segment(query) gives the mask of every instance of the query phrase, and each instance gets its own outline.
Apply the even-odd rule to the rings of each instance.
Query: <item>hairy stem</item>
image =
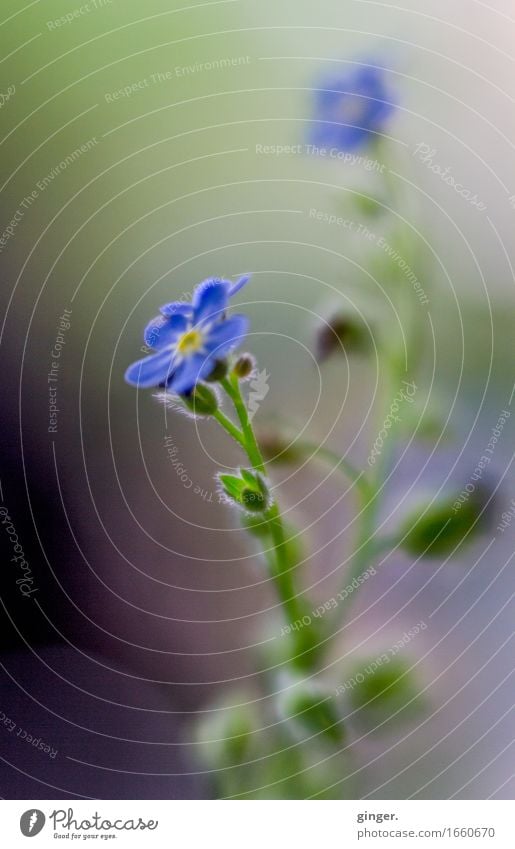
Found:
[[[237,377],[233,376],[234,377],[222,379],[221,384],[233,403],[241,425],[243,438],[243,443],[253,468],[263,474],[266,474],[265,463],[258,444],[249,418],[247,409],[241,391]]]
[[[275,500],[262,519],[268,526],[271,538],[273,558],[267,558],[275,585],[287,622],[293,623],[302,618],[305,612],[304,607],[296,590],[293,574],[295,564],[290,561],[290,556],[284,524],[278,504]],[[266,476],[266,466],[253,429],[237,377],[233,376],[220,381],[222,386],[233,403],[241,426],[242,443],[253,469]],[[306,651],[314,647],[314,639],[308,639],[307,629],[304,628],[296,632],[296,659],[299,664],[303,663],[302,657]]]
[[[227,433],[245,449],[245,442],[243,434],[221,410],[217,410],[213,415],[213,416]]]

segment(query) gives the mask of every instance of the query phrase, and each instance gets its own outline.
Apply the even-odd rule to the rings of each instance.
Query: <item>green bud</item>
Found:
[[[423,703],[416,680],[407,661],[399,657],[391,659],[389,653],[384,653],[353,669],[351,674],[341,689],[346,692],[350,707],[357,712],[353,720],[362,726],[373,730],[384,722],[404,722],[408,714],[412,715],[422,709]]]
[[[284,687],[278,698],[278,706],[280,714],[286,722],[295,738],[320,734],[332,743],[342,744],[345,739],[345,733],[334,698],[334,691],[328,692],[323,688],[311,682],[284,676]]]
[[[336,353],[354,353],[368,350],[370,340],[366,326],[360,318],[346,314],[334,315],[334,316],[319,328],[316,339],[316,355],[319,362],[323,362]]]
[[[228,370],[228,364],[226,360],[222,359],[223,360],[217,360],[214,367],[207,378],[204,379],[209,382],[218,382],[222,380],[226,377]]]
[[[259,473],[241,469],[239,476],[224,474],[218,475],[222,490],[228,498],[238,504],[241,508],[249,513],[265,513],[271,505],[271,497],[263,477]]]
[[[255,738],[255,730],[258,726],[256,720],[254,708],[248,705],[221,706],[216,710],[209,712],[197,728],[197,740],[204,762],[212,768],[218,768],[226,766],[235,766],[243,763],[251,757]],[[248,701],[249,694],[241,693],[241,701]]]
[[[405,521],[399,533],[401,547],[415,556],[433,557],[444,556],[452,552],[461,543],[471,543],[484,527],[484,516],[480,516],[484,503],[484,493],[478,489],[468,494],[465,489],[462,493],[422,503],[418,509],[411,512]]]
[[[209,416],[214,414],[218,409],[219,405],[217,396],[210,388],[201,383],[196,385],[192,391],[186,395],[180,395],[181,399],[186,407],[193,413],[198,416]]]
[[[232,369],[232,373],[240,380],[245,379],[251,375],[255,368],[255,359],[249,354],[243,354],[236,361]]]
[[[266,511],[267,506],[267,500],[265,494],[254,489],[244,488],[241,494],[242,505],[249,511],[253,513],[258,512],[258,513]]]

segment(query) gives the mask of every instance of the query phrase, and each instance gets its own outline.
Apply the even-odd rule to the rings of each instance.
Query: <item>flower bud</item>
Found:
[[[316,339],[316,357],[319,362],[323,362],[335,353],[353,353],[367,350],[369,341],[366,325],[357,317],[344,314],[335,315],[329,320],[319,327]]]
[[[240,380],[243,380],[249,377],[255,369],[255,359],[249,354],[242,354],[235,363],[232,369],[233,374]]]
[[[219,404],[217,396],[210,388],[203,384],[198,383],[190,393],[180,396],[185,406],[196,416],[208,416],[212,415],[218,410]]]
[[[241,498],[243,506],[250,512],[265,512],[267,503],[265,495],[261,491],[248,488],[242,489]]]
[[[228,364],[226,359],[220,359],[216,360],[215,364],[212,370],[205,380],[209,382],[218,382],[222,380],[226,377],[228,370]]]
[[[462,543],[471,543],[484,527],[486,517],[482,513],[485,502],[485,492],[469,483],[470,493],[465,488],[461,494],[457,493],[453,496],[446,496],[421,504],[418,508],[410,513],[400,530],[400,544],[403,549],[416,556],[433,557],[444,556],[451,553]]]
[[[351,709],[357,713],[352,720],[362,727],[372,731],[381,725],[381,732],[387,730],[384,723],[405,722],[407,717],[421,710],[424,705],[417,682],[408,662],[400,657],[391,658],[389,651],[363,662],[359,667],[355,667],[342,686],[336,692],[345,692]]]
[[[239,476],[223,474],[218,476],[222,491],[229,500],[236,503],[244,510],[251,514],[264,513],[268,510],[272,502],[270,494],[263,477],[259,473],[241,469]]]
[[[342,744],[346,736],[334,698],[334,691],[328,692],[322,687],[310,681],[284,676],[284,688],[278,696],[278,708],[282,717],[286,722],[293,736],[302,739],[313,735],[320,734],[332,743]]]
[[[217,768],[242,764],[251,756],[251,751],[255,738],[254,729],[258,727],[253,706],[248,704],[243,705],[222,705],[217,709],[209,712],[197,727],[197,739],[204,762],[212,768]],[[242,702],[248,702],[249,694],[241,692],[240,697]]]

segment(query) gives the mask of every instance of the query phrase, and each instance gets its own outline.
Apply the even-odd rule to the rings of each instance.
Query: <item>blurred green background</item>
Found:
[[[296,429],[365,460],[371,408],[381,375],[381,363],[329,363],[322,379],[313,358],[316,319],[336,305],[361,309],[381,332],[397,333],[394,316],[384,297],[376,247],[338,226],[315,220],[309,210],[356,218],[355,191],[375,196],[378,179],[362,167],[295,153],[263,153],[260,146],[303,145],[312,111],[310,89],[323,72],[345,70],[360,56],[383,67],[401,105],[389,133],[399,213],[412,224],[420,250],[414,271],[429,295],[433,340],[423,351],[424,395],[448,423],[443,459],[430,464],[431,474],[440,483],[457,463],[466,477],[513,388],[513,156],[515,79],[511,70],[515,3],[505,0],[489,10],[480,3],[411,3],[409,9],[372,2],[233,0],[206,3],[118,0],[77,4],[46,0],[25,4],[5,0],[0,17],[2,92],[16,91],[1,107],[2,232],[21,208],[21,220],[1,251],[5,394],[4,429],[9,461],[3,497],[38,528],[38,568],[47,572],[46,549],[58,580],[50,611],[74,644],[86,646],[150,679],[170,681],[167,698],[186,712],[198,709],[226,682],[255,675],[255,657],[249,648],[267,628],[269,609],[276,603],[239,530],[237,519],[216,503],[185,490],[167,463],[164,436],[173,435],[189,475],[204,492],[213,493],[215,468],[239,460],[223,438],[201,423],[197,437],[187,420],[167,413],[123,383],[123,371],[139,354],[142,327],[162,303],[180,297],[205,277],[253,272],[253,281],[238,298],[253,321],[249,346],[269,375],[270,390],[259,413],[265,420],[288,415]],[[477,632],[476,614],[430,653],[422,672],[435,686],[437,705],[452,697],[451,709],[383,756],[377,769],[369,757],[360,791],[400,797],[419,787],[421,796],[449,795],[462,785],[471,763],[453,763],[502,713],[503,699],[456,734],[454,748],[439,744],[466,706],[502,679],[503,653],[497,658],[490,678],[456,700],[456,671],[448,665]],[[302,522],[314,521],[314,541],[342,527],[341,512],[322,514],[336,499],[330,485],[315,492],[312,477],[284,483],[285,499],[306,498],[294,515]],[[455,595],[430,634],[426,652],[481,593],[506,560],[505,548],[487,558],[491,571]],[[409,575],[412,611],[397,623],[402,633],[460,580]],[[60,317],[67,308],[72,316],[59,366],[57,434],[48,433],[48,375]],[[412,155],[418,143],[430,144],[437,160],[483,200],[487,209],[480,213]],[[331,594],[342,550],[331,547],[313,567],[321,599]],[[492,794],[509,774],[509,761],[503,756],[463,794]],[[389,641],[388,616],[403,608],[399,593],[385,577],[386,598],[372,614]],[[513,427],[508,427],[495,457],[500,476],[507,470],[504,498],[515,496],[510,472]],[[486,656],[502,644],[510,623],[502,616],[483,643]],[[488,623],[507,593],[504,582],[482,608]],[[511,729],[500,719],[493,748],[500,753]],[[477,660],[472,652],[459,663],[464,686]],[[56,513],[38,513],[47,498],[55,499]],[[478,771],[488,760],[480,745],[475,752]],[[369,224],[378,235],[387,226],[380,217]],[[368,631],[357,624],[351,644]],[[346,524],[353,506],[344,502]],[[406,564],[394,565],[396,579]]]

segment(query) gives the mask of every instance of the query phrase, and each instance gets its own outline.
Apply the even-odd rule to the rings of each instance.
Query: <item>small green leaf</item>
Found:
[[[415,556],[433,557],[444,556],[452,552],[462,543],[471,543],[483,529],[484,518],[481,514],[484,503],[483,493],[478,490],[468,496],[466,492],[461,501],[458,493],[451,497],[446,497],[421,504],[419,508],[411,513],[405,521],[399,533],[401,547]]]
[[[241,476],[247,485],[251,488],[258,490],[259,488],[258,482],[255,475],[251,472],[243,468],[240,471]]]
[[[244,488],[244,483],[241,478],[232,475],[224,474],[220,474],[219,478],[224,490],[228,496],[240,502],[243,488]]]

